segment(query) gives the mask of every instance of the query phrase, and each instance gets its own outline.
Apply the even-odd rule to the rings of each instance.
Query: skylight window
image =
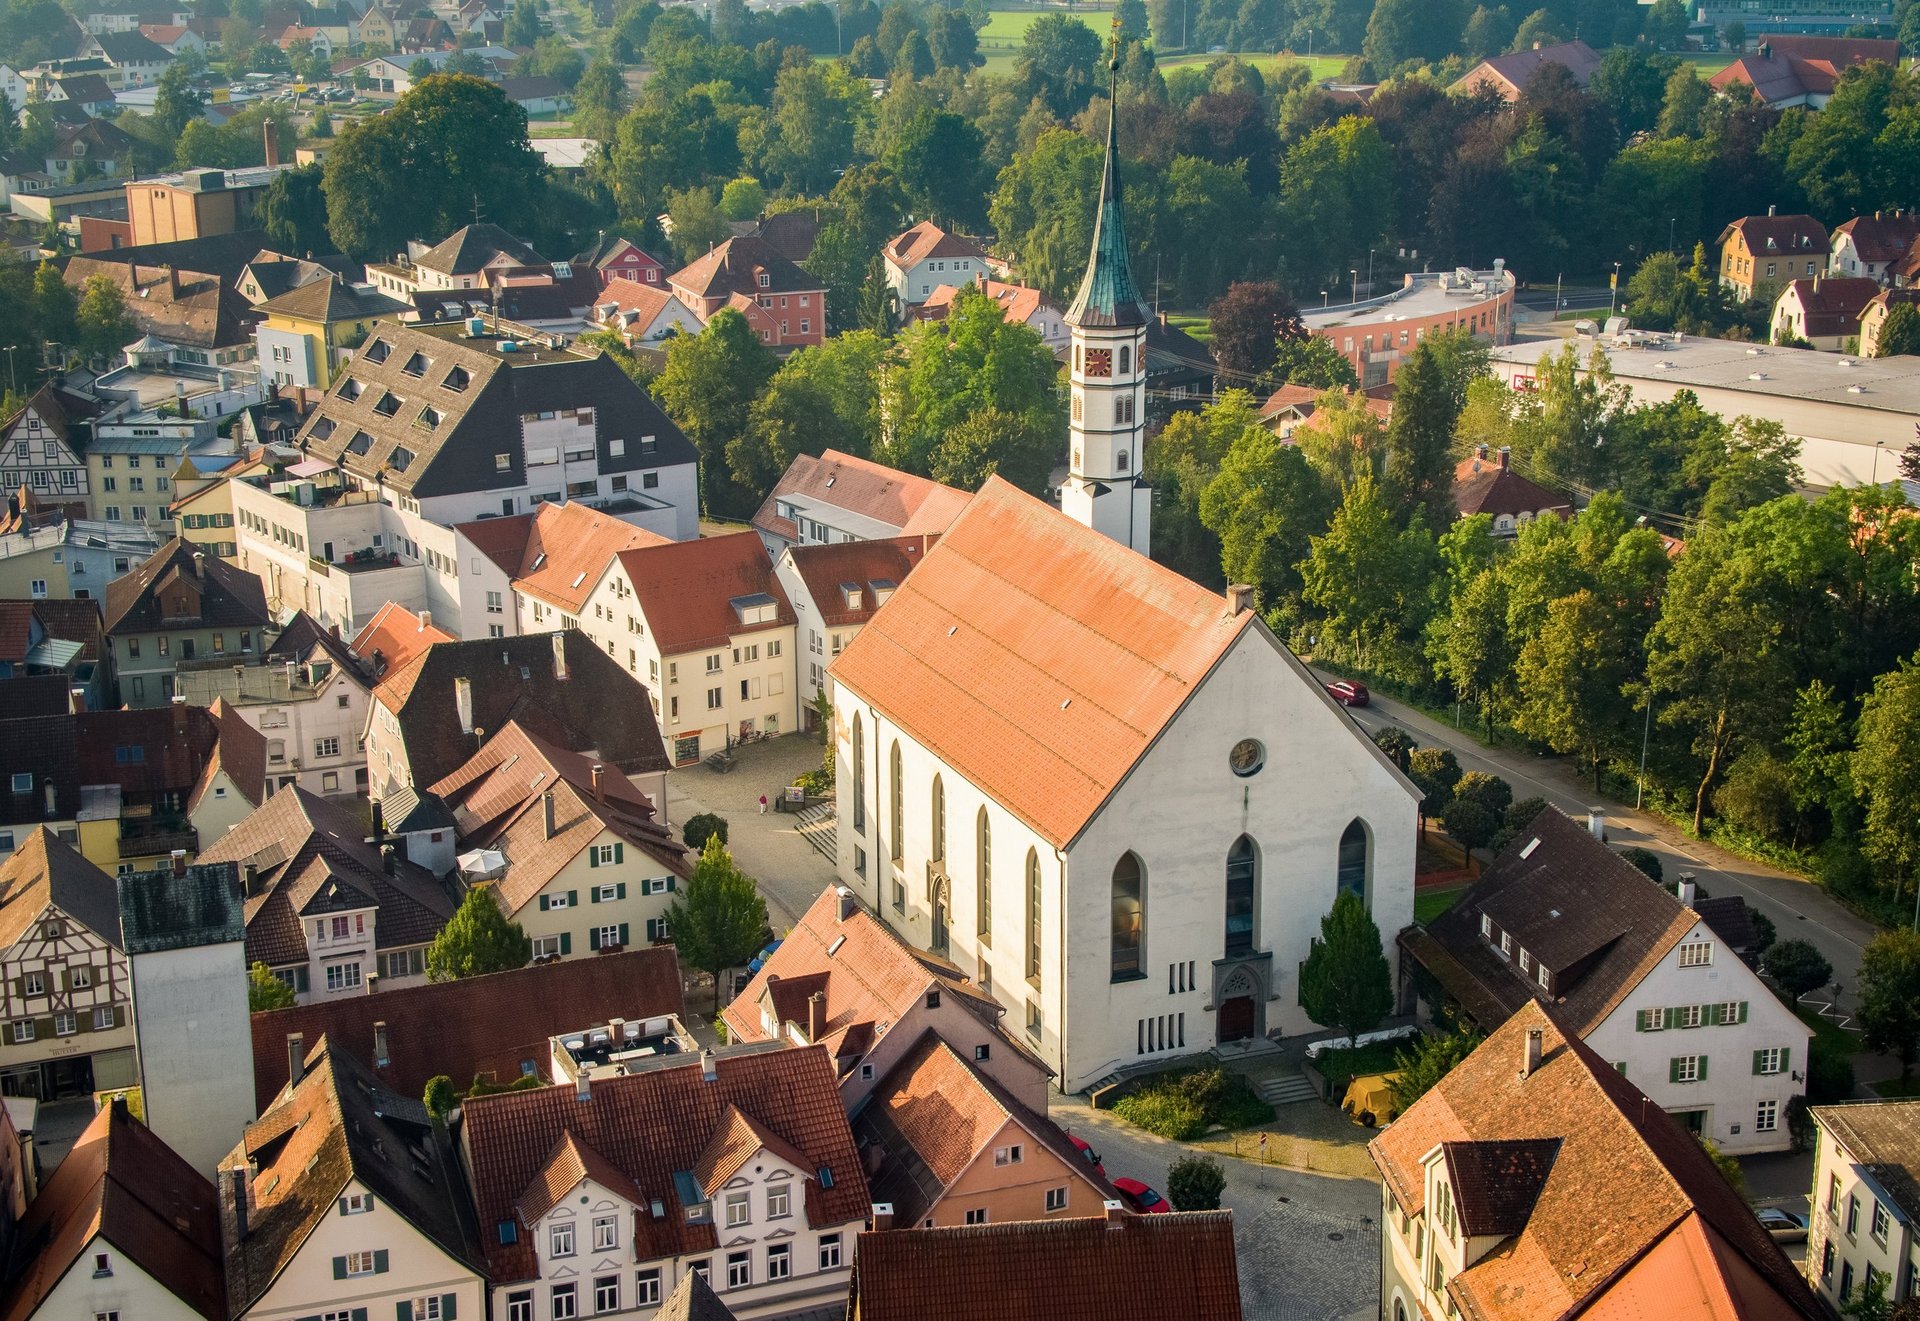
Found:
[[[415,453],[403,446],[395,448],[388,462],[396,472],[406,472],[416,457]]]
[[[415,351],[409,358],[403,366],[402,371],[409,375],[416,377],[423,377],[431,361],[423,354]]]
[[[449,390],[457,392],[464,391],[470,383],[471,378],[469,373],[463,368],[455,365],[448,373],[442,382],[443,387]]]
[[[381,363],[387,360],[391,350],[390,345],[382,339],[375,338],[366,348],[365,355],[370,362]]]

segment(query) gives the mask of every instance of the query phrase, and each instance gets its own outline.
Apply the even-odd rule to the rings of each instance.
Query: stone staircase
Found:
[[[1254,1081],[1255,1088],[1263,1100],[1274,1107],[1310,1100],[1317,1100],[1318,1096],[1312,1084],[1299,1072],[1268,1076]]]
[[[828,862],[837,865],[837,817],[835,803],[823,802],[797,813],[795,830],[819,851]]]

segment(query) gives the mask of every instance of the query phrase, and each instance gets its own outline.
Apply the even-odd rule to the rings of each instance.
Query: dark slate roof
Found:
[[[1073,327],[1132,327],[1148,325],[1151,321],[1131,272],[1124,221],[1117,149],[1117,111],[1110,108],[1102,188],[1088,267],[1076,297],[1066,313],[1066,321]]]
[[[154,267],[170,266],[178,270],[210,274],[230,285],[262,250],[272,251],[272,240],[263,230],[244,230],[198,238],[115,249],[106,254],[85,254],[73,257],[69,261],[99,259],[123,264],[132,262]]]
[[[133,63],[167,63],[174,58],[171,53],[138,31],[98,34],[95,39],[109,60],[116,64]]]
[[[1813,1111],[1814,1117],[1845,1146],[1847,1154],[1863,1164],[1883,1190],[1893,1198],[1909,1218],[1920,1217],[1920,1098],[1821,1106]]]
[[[1561,1144],[1558,1138],[1449,1142],[1441,1145],[1464,1232],[1470,1236],[1495,1235],[1503,1237],[1519,1233],[1526,1226]]]
[[[656,1315],[655,1321],[734,1321],[734,1315],[708,1285],[704,1276],[696,1272],[689,1272],[682,1278]]]
[[[327,322],[395,315],[405,310],[408,305],[376,290],[354,287],[334,275],[319,279],[313,279],[271,298],[261,306],[260,311]],[[262,269],[293,265],[293,263],[266,263]]]
[[[323,627],[303,610],[299,610],[287,623],[265,652],[263,659],[270,661],[305,661],[317,647],[338,667],[365,677],[361,664],[335,629]]]
[[[270,624],[261,579],[177,536],[137,568],[107,584],[105,617],[108,633],[156,632],[172,628],[262,628]]]
[[[170,866],[156,871],[124,874],[117,877],[124,948],[130,957],[157,951],[180,949],[241,941],[244,931],[238,869],[234,864],[193,862],[177,873]]]
[[[149,804],[164,796],[176,796],[183,802],[191,795],[219,742],[218,726],[207,708],[183,705],[154,708],[106,710],[0,720],[0,766],[33,777],[31,790],[14,794],[10,776],[0,783],[0,824],[16,826],[73,820],[80,803],[82,786],[119,786],[124,804]],[[120,760],[119,748],[140,748],[140,761]],[[47,804],[49,786],[53,791],[53,804]]]
[[[1751,954],[1759,944],[1759,935],[1752,918],[1752,911],[1742,897],[1734,895],[1715,898],[1697,899],[1692,906],[1697,914],[1730,949],[1743,956]]]
[[[50,904],[116,949],[122,947],[117,892],[115,880],[43,826],[29,832],[0,870],[0,948],[14,944]]]
[[[503,253],[512,257],[517,264],[543,266],[548,264],[529,244],[497,225],[483,222],[463,227],[413,260],[415,264],[447,275],[469,275],[478,273],[485,265]]]
[[[692,444],[646,393],[604,355],[528,346],[509,356],[497,351],[494,339],[466,340],[381,321],[301,430],[301,444],[311,455],[333,461],[362,478],[379,480],[416,498],[524,486],[526,463],[519,418],[524,414],[593,408],[598,470],[603,473],[629,472],[697,462]],[[414,424],[428,406],[439,412],[441,421],[430,429]],[[388,393],[400,401],[391,418],[377,410]],[[622,439],[623,454],[614,455],[610,444]],[[498,454],[509,456],[506,470],[498,468]]]

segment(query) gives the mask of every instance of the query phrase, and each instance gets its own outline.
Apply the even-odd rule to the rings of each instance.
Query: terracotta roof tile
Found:
[[[1899,260],[1920,236],[1920,212],[1894,212],[1855,217],[1844,222],[1833,230],[1833,238],[1843,234],[1850,236],[1862,260],[1875,263],[1888,263]]]
[[[1005,320],[1014,324],[1027,324],[1044,309],[1052,310],[1057,317],[1064,314],[1041,290],[1016,284],[987,280],[973,285],[1001,308]],[[958,288],[947,283],[936,287],[921,306],[918,314],[921,319],[941,319],[959,293]]]
[[[643,1205],[645,1200],[631,1180],[591,1147],[579,1141],[570,1129],[563,1132],[547,1160],[536,1172],[533,1180],[515,1205],[521,1224],[531,1225],[551,1210],[584,1179],[591,1179],[602,1187],[636,1205]]]
[[[888,243],[884,251],[887,261],[898,269],[909,270],[923,260],[935,257],[969,257],[984,260],[985,252],[977,243],[960,235],[949,233],[931,220],[925,220],[904,231]]]
[[[266,798],[267,743],[263,735],[238,715],[223,697],[217,697],[208,711],[218,730],[217,740],[200,778],[188,798],[188,813],[197,809],[218,774],[224,772],[244,799],[257,808]]]
[[[546,1061],[550,1037],[619,1018],[635,1021],[682,1014],[682,991],[675,954],[669,946],[566,960],[455,981],[384,990],[375,995],[346,997],[253,1014],[251,1027],[256,1099],[264,1111],[284,1087],[288,1076],[286,1037],[298,1032],[309,1046],[323,1037],[369,1069],[380,1082],[403,1096],[420,1096],[433,1076],[446,1075],[463,1089],[477,1077],[509,1082],[521,1076],[523,1060]],[[374,1023],[386,1023],[389,1062],[376,1065]]]
[[[610,561],[621,551],[674,544],[667,538],[575,501],[559,505],[544,502],[529,520],[520,562],[511,573],[514,587],[577,617]]]
[[[667,1209],[658,1220],[643,1212],[636,1219],[636,1259],[642,1262],[716,1248],[718,1241],[713,1223],[690,1224],[682,1212],[675,1174],[689,1174],[736,1108],[804,1158],[806,1220],[814,1229],[863,1222],[871,1205],[838,1090],[824,1050],[807,1048],[725,1056],[712,1059],[713,1079],[705,1079],[701,1064],[593,1079],[588,1100],[580,1101],[571,1086],[479,1097],[466,1102],[464,1139],[471,1156],[473,1190],[490,1273],[496,1285],[535,1276],[534,1248],[525,1232],[502,1244],[496,1226],[517,1220],[519,1203],[565,1130],[604,1157],[645,1195]]]
[[[709,1196],[714,1195],[738,1173],[748,1160],[763,1148],[802,1171],[809,1169],[808,1158],[735,1105],[728,1104],[708,1145],[694,1163],[691,1172],[695,1180]]]
[[[763,239],[748,236],[734,238],[722,243],[669,277],[670,288],[697,299],[725,298],[737,294],[754,297],[766,294],[805,292],[824,292],[824,282],[789,260]],[[758,285],[758,277],[763,274],[769,279],[766,286]]]
[[[1804,214],[1786,215],[1746,216],[1729,223],[1718,236],[1717,245],[1723,245],[1735,234],[1743,235],[1748,250],[1756,256],[1797,253],[1825,257],[1830,247],[1827,228],[1814,217]]]
[[[847,510],[891,527],[900,535],[944,532],[972,498],[967,492],[830,449],[817,456],[797,455],[752,520],[755,527],[789,541],[798,540],[797,528],[777,511],[788,496]]]
[[[0,868],[0,949],[13,945],[50,905],[86,927],[92,934],[118,950],[122,946],[116,881],[43,826],[30,830]]]
[[[954,770],[1058,846],[1075,837],[1239,635],[1259,618],[1253,611],[1231,614],[1225,599],[1055,511],[998,478],[991,478],[917,569],[830,668],[837,683],[886,709],[888,717]]]
[[[725,646],[730,637],[770,628],[793,626],[795,613],[774,573],[771,559],[761,538],[748,532],[622,551],[618,557],[663,657]],[[775,607],[772,619],[758,624],[744,624],[734,602],[753,597],[770,597]]]
[[[907,537],[791,546],[784,552],[808,589],[823,625],[834,627],[856,626],[868,622],[880,607],[882,592],[890,594],[924,558],[939,536],[935,534]],[[850,586],[858,592],[858,605],[853,604],[845,589]]]
[[[1219,1211],[1017,1222],[962,1227],[868,1232],[858,1238],[848,1314],[862,1321],[949,1321],[956,1313],[956,1284],[964,1286],[964,1314],[972,1321],[1107,1321],[1120,1316],[1168,1316],[1190,1321],[1237,1321],[1242,1315],[1231,1214]]]
[[[351,644],[351,651],[378,677],[401,668],[427,647],[435,643],[456,641],[452,635],[432,624],[429,612],[415,612],[389,601],[364,625]],[[505,523],[513,520],[494,520]]]
[[[1453,501],[1461,517],[1483,514],[1498,516],[1536,515],[1550,509],[1566,517],[1572,514],[1571,498],[1550,490],[1513,471],[1496,456],[1469,455],[1456,466],[1452,490]]]

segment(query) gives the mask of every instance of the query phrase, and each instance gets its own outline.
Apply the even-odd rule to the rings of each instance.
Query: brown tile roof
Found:
[[[1774,56],[1784,55],[1799,59],[1828,63],[1836,72],[1857,64],[1875,61],[1897,65],[1900,58],[1899,41],[1888,38],[1869,38],[1804,35],[1769,35],[1762,38],[1763,47],[1771,47]]]
[[[499,895],[510,915],[526,905],[563,869],[607,833],[647,854],[658,869],[685,877],[692,874],[688,851],[659,821],[647,797],[613,766],[604,768],[599,797],[592,786],[593,759],[558,747],[511,721],[458,770],[430,786],[452,812],[458,836],[465,847],[495,849],[505,854],[509,868],[499,884]],[[543,799],[553,795],[554,833],[548,835]]]
[[[1816,277],[1791,281],[1780,297],[1796,299],[1804,311],[1805,333],[1809,336],[1837,336],[1857,333],[1861,311],[1881,291],[1877,280],[1864,277]]]
[[[98,661],[103,657],[105,637],[103,620],[99,600],[90,598],[75,600],[51,599],[33,602],[34,612],[50,637],[82,644],[81,659]]]
[[[279,966],[308,960],[308,945],[302,920],[332,913],[376,907],[375,945],[380,951],[429,943],[453,914],[456,905],[433,873],[417,864],[397,858],[392,875],[384,870],[380,854],[365,839],[365,827],[356,815],[296,785],[283,788],[197,856],[200,863],[235,863],[248,889],[245,906],[247,960]],[[251,886],[245,879],[249,866],[256,871]]]
[[[1451,910],[1428,925],[1428,935],[1451,956],[1445,968],[1427,964],[1445,981],[1456,968],[1474,983],[1473,992],[1498,1005],[1502,1016],[1546,993],[1479,933],[1482,913],[1490,919],[1496,932],[1511,931],[1515,944],[1552,973],[1557,1017],[1583,1035],[1597,1027],[1665,954],[1701,922],[1701,917],[1555,808],[1547,808],[1520,832]]]
[[[1577,40],[1567,43],[1539,47],[1484,59],[1453,84],[1453,88],[1473,88],[1490,82],[1509,90],[1508,99],[1515,93],[1522,92],[1544,66],[1554,64],[1565,67],[1572,75],[1576,84],[1584,88],[1601,64],[1601,57],[1583,41]]]
[[[35,620],[35,603],[31,600],[0,600],[0,659],[22,666],[32,644],[32,631]]]
[[[902,535],[945,532],[972,497],[967,492],[830,449],[817,456],[797,455],[752,520],[753,526],[789,541],[799,539],[794,523],[778,513],[778,504],[791,495],[851,511],[893,527]]]
[[[1560,1148],[1559,1138],[1492,1140],[1442,1143],[1441,1149],[1465,1233],[1471,1236],[1517,1234],[1524,1229]]]
[[[123,1100],[115,1100],[94,1117],[34,1199],[18,1228],[4,1299],[0,1304],[0,1321],[29,1321],[70,1271],[87,1269],[79,1260],[96,1237],[127,1258],[193,1312],[215,1321],[226,1321],[218,1214],[214,1186],[129,1113]]]
[[[804,263],[810,258],[816,244],[820,225],[820,213],[817,207],[785,211],[763,217],[753,229],[753,236],[764,242],[774,252],[794,263]]]
[[[161,631],[168,628],[263,628],[271,623],[261,579],[216,556],[205,555],[200,547],[177,536],[133,570],[106,585],[105,622],[109,634]]]
[[[1242,1314],[1231,1214],[1217,1211],[1096,1218],[1081,1218],[864,1233],[858,1238],[848,1309],[850,1321],[948,1321],[956,1312],[956,1284],[963,1284],[968,1321],[1108,1321],[1119,1316],[1168,1316],[1190,1321],[1238,1321]]]
[[[240,1316],[259,1299],[296,1257],[351,1180],[359,1180],[380,1203],[403,1218],[452,1261],[477,1270],[481,1259],[471,1226],[455,1199],[460,1197],[456,1163],[443,1131],[436,1130],[420,1100],[388,1090],[347,1053],[332,1050],[324,1039],[309,1046],[302,1082],[280,1097],[246,1130],[240,1145],[222,1161],[222,1171],[255,1161],[247,1235],[237,1241],[230,1185],[220,1189],[230,1312]]]
[[[1063,515],[997,477],[989,480],[915,572],[830,667],[836,682],[884,709],[889,718],[954,770],[1057,846],[1074,839],[1241,633],[1259,619],[1254,611],[1232,614],[1225,599]]]
[[[92,276],[103,276],[120,290],[135,329],[142,334],[152,334],[171,343],[202,349],[248,344],[256,317],[244,298],[215,272],[200,272],[175,266],[149,265],[122,253],[109,256],[77,256],[70,259],[62,278],[78,292]]]
[[[1438,1144],[1558,1142],[1524,1226],[1449,1283],[1463,1314],[1480,1321],[1592,1314],[1622,1288],[1639,1296],[1663,1291],[1665,1304],[1652,1312],[1668,1318],[1813,1318],[1822,1315],[1807,1286],[1690,1134],[1536,1004],[1527,1004],[1373,1142],[1370,1149],[1392,1196],[1408,1215],[1424,1211],[1423,1161]],[[1521,1069],[1528,1031],[1542,1032],[1542,1063],[1528,1075]],[[1532,1180],[1546,1149],[1522,1159],[1509,1147],[1506,1163]],[[1706,1252],[1674,1252],[1667,1244],[1675,1234],[1690,1235]],[[1507,1205],[1490,1222],[1510,1225],[1514,1207]],[[1482,1183],[1474,1183],[1475,1194],[1503,1197]],[[1480,1164],[1500,1168],[1498,1153]]]
[[[670,656],[725,646],[730,637],[795,624],[795,613],[775,575],[765,544],[753,533],[738,533],[623,551],[618,555],[661,655]],[[754,597],[770,598],[775,607],[772,620],[756,624],[744,624],[735,603]]]
[[[51,905],[116,949],[122,947],[116,881],[43,826],[29,831],[0,869],[0,949],[13,945]]]
[[[785,551],[807,588],[824,626],[841,627],[864,624],[870,620],[881,604],[880,594],[897,588],[938,540],[938,533],[906,537],[792,546]],[[859,592],[859,606],[851,605],[846,588],[850,586]]]
[[[1822,223],[1809,214],[1745,216],[1728,224],[1718,236],[1717,245],[1724,246],[1736,233],[1744,238],[1748,252],[1756,256],[1797,253],[1826,255],[1830,248],[1828,231]]]
[[[723,299],[738,294],[752,298],[772,294],[805,292],[824,293],[824,282],[789,260],[763,239],[751,236],[729,239],[669,277],[669,284],[675,291],[699,299]],[[758,282],[761,275],[767,275],[769,283],[763,287]]]
[[[1880,1187],[1894,1198],[1909,1219],[1920,1217],[1920,1098],[1818,1106],[1812,1111],[1816,1119],[1842,1144],[1853,1159],[1866,1167]]]
[[[40,418],[44,428],[70,447],[78,448],[78,436],[72,428],[73,421],[90,419],[98,415],[102,407],[83,397],[48,383],[38,388],[18,410],[0,422],[0,432],[9,429],[30,409]]]
[[[1043,309],[1049,309],[1062,316],[1059,308],[1040,290],[1015,284],[988,280],[972,285],[1001,308],[1004,320],[1014,324],[1027,324]],[[959,291],[954,285],[941,284],[931,292],[916,314],[918,319],[937,320],[943,318]]]
[[[438,643],[417,653],[405,666],[392,670],[374,690],[375,698],[396,715],[415,784],[432,785],[454,773],[478,749],[476,736],[461,731],[455,699],[455,679],[469,680],[475,730],[494,731],[513,721],[553,745],[593,756],[629,775],[668,770],[670,764],[645,687],[576,628],[553,633]],[[569,678],[556,678],[555,645],[563,648]]]
[[[688,1272],[681,1280],[656,1314],[655,1321],[735,1321],[733,1313],[719,1298],[699,1273]]]
[[[533,1225],[585,1179],[590,1179],[605,1189],[637,1206],[644,1205],[646,1200],[631,1180],[604,1157],[582,1142],[569,1129],[563,1131],[548,1159],[536,1172],[533,1180],[515,1205],[521,1224]]]
[[[374,289],[351,286],[337,275],[327,274],[271,298],[260,306],[260,313],[281,315],[305,320],[331,323],[359,318],[393,317],[406,310],[409,306]],[[293,263],[272,263],[272,265],[289,265]]]
[[[389,601],[364,625],[351,644],[351,649],[377,678],[405,667],[412,658],[432,644],[456,641],[452,635],[432,624],[430,613],[412,611]]]
[[[119,785],[126,806],[167,807],[171,796],[191,794],[216,746],[219,731],[208,709],[183,705],[165,707],[107,710],[0,720],[0,766],[33,772],[35,783],[31,794],[0,793],[0,825],[71,821],[80,802],[82,786]],[[141,760],[119,760],[121,747],[140,747]],[[52,786],[54,801],[49,809],[47,787]]]
[[[978,244],[963,236],[950,233],[931,220],[924,220],[898,235],[885,246],[884,253],[887,261],[900,270],[909,270],[923,260],[935,257],[970,257],[985,261],[985,252]]]
[[[262,1111],[284,1087],[288,1076],[286,1037],[298,1032],[310,1047],[324,1035],[335,1048],[351,1055],[384,1085],[404,1096],[420,1096],[433,1076],[446,1075],[463,1091],[476,1077],[508,1082],[520,1077],[525,1059],[544,1066],[550,1037],[617,1018],[635,1021],[682,1014],[683,1002],[676,956],[669,946],[564,960],[460,980],[384,990],[374,995],[344,997],[254,1014],[251,1027],[256,1097]],[[375,1064],[374,1023],[387,1024],[388,1063]]]
[[[1834,239],[1843,234],[1849,235],[1862,261],[1877,263],[1891,263],[1902,257],[1920,236],[1920,212],[1896,211],[1852,218],[1837,226],[1831,234]]]
[[[675,296],[669,288],[646,284],[624,277],[609,279],[594,299],[595,317],[603,321],[618,320],[624,325],[630,321],[619,314],[632,313],[630,320],[643,327],[650,326]]]
[[[671,544],[669,539],[578,502],[542,503],[532,513],[457,525],[457,529],[507,572],[515,587],[577,618],[608,563],[622,550]]]
[[[1513,471],[1500,458],[1471,455],[1456,465],[1452,491],[1454,503],[1462,518],[1484,513],[1494,517],[1557,511],[1568,517],[1572,511],[1572,499],[1548,489]]]
[[[802,1172],[810,1168],[807,1157],[731,1102],[723,1112],[711,1139],[694,1163],[690,1173],[710,1198],[733,1178],[757,1152],[765,1149]]]
[[[209,710],[218,732],[214,748],[187,802],[188,813],[197,810],[204,796],[212,787],[215,776],[224,771],[244,799],[256,808],[266,799],[267,744],[263,735],[240,717],[222,697],[217,697]]]
[[[498,225],[482,222],[463,227],[414,259],[414,264],[447,275],[473,275],[501,255],[510,256],[517,265],[545,266],[547,262],[529,244]]]
[[[810,1227],[823,1228],[863,1221],[869,1209],[868,1191],[827,1056],[817,1047],[716,1057],[710,1082],[699,1064],[592,1080],[589,1100],[579,1101],[572,1086],[502,1093],[466,1102],[464,1137],[487,1261],[495,1285],[535,1277],[534,1246],[525,1232],[502,1244],[497,1226],[517,1219],[519,1203],[548,1159],[562,1133],[570,1130],[635,1184],[648,1201],[660,1200],[667,1212],[657,1219],[643,1211],[636,1219],[635,1259],[642,1262],[713,1249],[719,1244],[713,1223],[688,1224],[677,1188],[676,1174],[690,1174],[735,1107],[804,1157],[806,1219]]]

